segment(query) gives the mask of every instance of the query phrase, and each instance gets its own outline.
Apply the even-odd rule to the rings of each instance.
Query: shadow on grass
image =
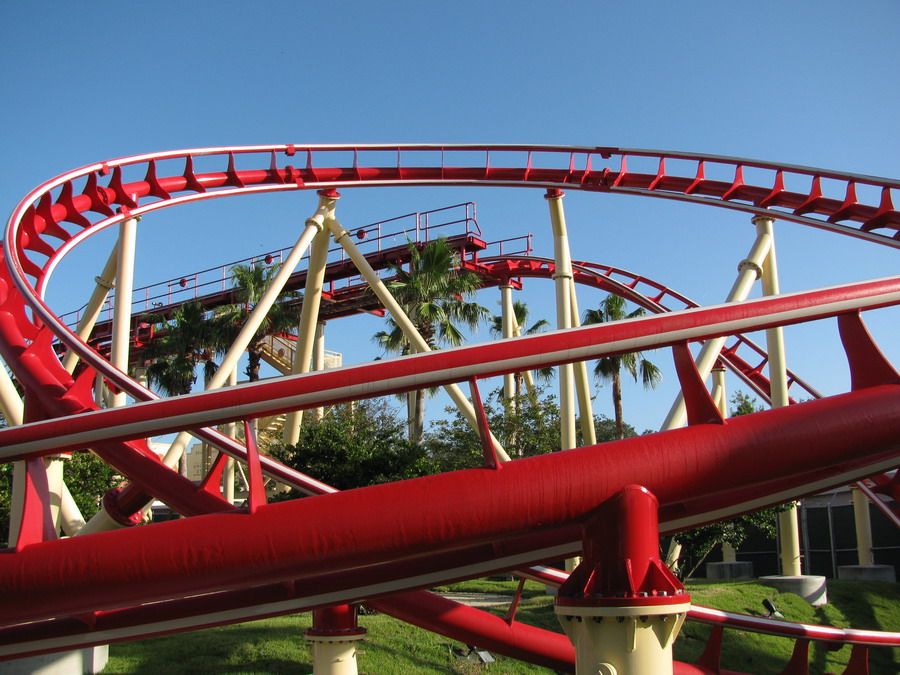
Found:
[[[301,675],[312,672],[309,646],[301,636],[309,624],[309,615],[298,615],[114,645],[105,675],[215,673],[256,675],[290,673]],[[776,605],[790,621],[879,630],[900,629],[900,585],[874,582],[829,582],[829,605],[814,610],[795,594],[781,594],[752,582],[729,584],[693,584],[690,590],[695,603],[748,614],[762,614],[761,599],[773,596]],[[369,629],[369,637],[361,644],[360,673],[383,675],[414,673],[479,673],[482,667],[453,659],[448,650],[454,642],[425,633],[384,616],[362,616],[361,624]],[[794,640],[726,630],[723,646],[722,666],[741,673],[779,673],[789,659]],[[551,598],[536,593],[523,600],[515,620],[558,632],[562,630],[553,611]],[[675,658],[690,664],[696,661],[706,645],[710,627],[688,621],[675,643]],[[842,671],[849,657],[850,647],[831,653],[818,643],[810,647],[811,673]],[[900,673],[900,649],[875,648],[870,651],[871,673]],[[551,672],[510,660],[499,662],[487,668],[498,673]],[[502,616],[507,608],[498,606],[489,610]]]
[[[857,629],[888,631],[900,630],[900,589],[895,583],[858,581],[849,581],[837,582],[829,579],[828,586],[829,605],[843,616],[847,624]],[[877,647],[869,649],[869,665],[872,673],[900,673],[900,648]],[[819,672],[825,668],[826,650],[821,646],[814,651],[811,663],[811,672]],[[823,625],[833,625],[830,613],[824,607],[816,609],[816,620]],[[843,656],[848,660],[851,648],[847,646],[841,650]]]
[[[291,626],[276,627],[250,624],[239,625],[118,644],[113,647],[114,653],[103,675],[157,675],[162,672],[171,675],[193,675],[197,673],[285,674],[312,673],[312,668],[308,646],[303,639],[301,631]]]

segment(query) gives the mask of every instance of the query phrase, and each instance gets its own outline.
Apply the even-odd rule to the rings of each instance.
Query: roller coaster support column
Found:
[[[557,329],[566,329],[572,327],[571,290],[573,275],[565,217],[562,202],[565,193],[558,189],[548,189],[545,196],[549,206],[554,244],[555,271],[553,275],[556,291]],[[576,447],[575,423],[574,370],[572,364],[563,364],[559,367],[559,397],[561,436],[561,451]]]
[[[863,491],[855,486],[851,486],[851,492],[853,503],[859,567],[860,566],[870,567],[875,565],[869,508],[869,500]]]
[[[762,266],[769,252],[772,242],[772,235],[758,232],[755,242],[746,259],[741,262],[738,267],[738,275],[727,297],[725,302],[736,302],[746,299],[755,281],[762,276]],[[696,364],[701,377],[704,381],[708,377],[727,339],[723,337],[705,341],[696,360]],[[672,406],[660,430],[665,431],[684,426],[687,420],[686,409],[683,396],[679,394]]]
[[[773,239],[771,233],[760,232],[757,228],[757,236],[747,257],[738,266],[738,275],[727,297],[725,302],[737,302],[747,298],[753,285],[763,274],[763,265],[773,244]],[[708,377],[720,354],[727,338],[722,337],[706,341],[697,356],[696,363],[700,376],[704,380]],[[666,431],[684,426],[687,419],[684,397],[679,393],[659,431]],[[681,547],[673,538],[667,553],[666,564],[673,569],[680,555]]]
[[[582,444],[588,446],[596,444],[596,435],[587,368],[586,362],[580,361],[573,364],[573,372],[575,383],[576,395],[578,400],[579,418],[582,434]],[[571,321],[572,327],[577,327],[581,324],[574,279],[570,283],[570,299]]]
[[[728,417],[728,404],[726,384],[726,368],[721,362],[717,362],[712,372],[713,380],[713,385],[712,398],[724,419]],[[723,542],[721,548],[722,548],[723,562],[728,563],[737,563],[736,550],[732,545],[727,542]]]
[[[304,637],[310,642],[313,655],[313,675],[354,675],[358,672],[356,643],[364,638],[367,632],[365,628],[358,627],[357,618],[357,607],[349,605],[313,610],[313,627],[304,631]]]
[[[248,317],[246,322],[220,364],[218,370],[206,387],[208,391],[220,388],[236,368],[240,359],[269,312],[315,236],[319,231],[326,216],[330,205],[336,197],[329,197],[325,191],[321,191],[318,208],[314,215],[305,221],[305,228],[269,285]],[[184,452],[190,437],[189,432],[179,432],[163,460],[168,466],[172,466]]]
[[[341,196],[335,191],[320,194],[319,208],[325,210],[325,216],[321,219],[314,217],[307,220],[307,226],[316,228],[316,234],[312,242],[297,338],[292,365],[292,373],[296,374],[309,372],[315,343],[316,323],[318,319],[329,245],[329,233],[324,224],[325,219],[334,219],[335,201]],[[295,411],[287,414],[283,436],[284,443],[294,446],[299,440],[299,433],[303,411]]]
[[[229,456],[226,460],[225,469],[223,473],[223,479],[222,492],[223,498],[231,504],[234,504],[235,498],[235,492],[234,488],[235,484],[236,460]],[[236,438],[237,425],[233,421],[225,425],[225,434],[231,438]],[[233,386],[237,384],[237,370],[233,368],[229,375],[228,386]]]
[[[599,506],[583,525],[583,560],[559,589],[555,604],[555,610],[568,637],[576,649],[576,675],[644,675],[649,673],[664,675],[673,673],[672,645],[691,606],[690,598],[679,581],[661,562],[658,555],[658,501],[649,491],[639,485],[628,485]]]
[[[118,250],[118,242],[112,250],[101,274],[95,278],[96,286],[85,308],[76,330],[77,336],[83,340],[87,341],[98,319],[109,293],[115,286],[115,280],[117,272]],[[69,350],[65,355],[62,361],[63,366],[71,375],[78,361],[78,357],[74,350]]]
[[[535,389],[534,380],[532,372],[527,370],[520,374],[525,385],[526,391],[530,394],[535,394]],[[512,322],[512,337],[521,337],[522,333],[519,325],[513,311]]]
[[[8,425],[13,426],[22,425],[24,417],[24,407],[23,402],[10,376],[5,364],[0,363],[0,409]]]
[[[782,326],[766,329],[771,408],[777,408],[789,405],[785,350]],[[778,515],[781,556],[782,574],[786,576],[798,576],[802,574],[801,568],[798,514],[796,506]],[[764,296],[772,296],[780,294],[773,229],[774,218],[758,216],[752,219],[759,236],[768,236],[771,240],[770,250],[763,262],[762,271],[762,283]]]
[[[712,370],[713,382],[712,398],[724,419],[728,415],[728,405],[726,383],[725,377],[726,371],[725,366],[719,361]]]
[[[514,337],[514,327],[515,319],[512,296],[512,285],[507,282],[500,285],[501,299],[501,308],[502,338],[507,339]],[[504,397],[509,401],[514,399],[515,395],[515,376],[512,372],[504,375]]]
[[[0,369],[0,408],[9,426],[22,425],[24,417],[24,405],[14,385],[4,363]],[[23,460],[13,464],[13,487],[10,506],[9,531],[8,541],[13,542],[18,533],[19,523],[21,521],[24,498],[24,488],[26,477],[26,464]]]
[[[219,389],[236,371],[238,362],[289,278],[313,239],[327,212],[327,199],[321,197],[319,207],[313,217],[306,221],[306,227],[251,313],[228,352],[220,364],[216,374],[207,385],[207,390]],[[183,431],[176,436],[162,461],[169,467],[175,466],[183,455],[191,435]],[[94,532],[117,528],[122,526],[102,509],[83,529],[82,533]]]
[[[413,352],[417,353],[430,352],[431,348],[421,335],[389,290],[352,240],[348,231],[335,219],[324,221],[332,233],[336,242],[341,245],[371,289],[399,327],[410,344]],[[480,427],[474,408],[466,396],[456,384],[444,385],[444,389],[472,428],[478,431]],[[488,431],[491,441],[500,461],[509,461],[510,457],[494,435]]]
[[[131,331],[133,280],[136,240],[136,233],[138,218],[127,218],[121,222],[117,250],[117,279],[113,323],[113,332],[111,350],[111,363],[124,373],[128,372]],[[126,403],[126,394],[121,391],[110,396],[111,407],[123,407]]]
[[[326,322],[321,320],[316,323],[314,349],[312,363],[312,370],[319,371],[325,370],[325,330]],[[325,409],[321,406],[314,409],[315,420],[321,421],[324,417]]]

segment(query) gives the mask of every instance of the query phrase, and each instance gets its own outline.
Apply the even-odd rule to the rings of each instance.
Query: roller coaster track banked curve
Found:
[[[445,184],[538,187],[642,195],[715,205],[789,220],[897,247],[900,216],[893,206],[892,191],[900,187],[894,180],[713,156],[621,149],[530,146],[278,146],[222,148],[145,155],[93,165],[49,181],[27,196],[13,214],[4,241],[5,270],[0,273],[0,351],[29,395],[30,422],[45,417],[79,415],[93,409],[88,383],[94,369],[150,407],[137,415],[153,416],[161,401],[111,366],[71,334],[45,305],[41,296],[53,270],[65,254],[86,237],[123,219],[169,206],[216,197],[262,192],[336,187]],[[148,491],[186,513],[212,513],[230,508],[223,500],[198,490],[161,465],[136,434],[130,433],[91,443],[99,455]],[[896,278],[847,286],[831,293],[798,294],[790,308],[776,302],[762,311],[756,325],[794,321],[899,303]],[[50,343],[54,336],[76,351],[89,367],[74,381],[61,367]],[[896,458],[896,450],[873,442],[879,449],[868,462],[844,466],[847,475],[862,476],[865,470],[884,471]],[[283,468],[266,468],[313,493],[329,491],[326,486]],[[557,349],[546,363],[573,360],[560,354],[579,341],[560,334],[551,338]],[[208,440],[240,457],[245,451],[229,439],[206,430]],[[655,174],[628,170],[628,159],[659,161]],[[305,167],[278,166],[279,154],[305,156]],[[481,154],[482,165],[450,166],[447,161]],[[751,183],[744,179],[745,171],[770,173],[771,181]],[[215,161],[228,165],[211,172],[196,172],[193,165]],[[238,169],[238,164],[264,155],[269,166]],[[162,177],[160,167],[183,161],[181,173]],[[604,343],[608,339],[598,326],[579,331]],[[366,158],[396,156],[394,163],[373,167]],[[348,160],[343,166],[324,166],[321,157],[342,157]],[[667,171],[665,163],[694,166],[687,174]],[[734,175],[730,180],[707,179],[706,173],[721,173],[724,167]],[[865,197],[879,189],[879,196],[869,202],[857,198],[858,186],[866,186]],[[516,166],[496,166],[496,157],[522,159]],[[125,170],[143,172],[142,180],[125,181]],[[819,303],[829,306],[821,311],[795,311]],[[803,480],[779,487],[797,491]],[[28,619],[13,611],[6,622]],[[837,184],[842,195],[835,197],[828,191]],[[701,339],[701,331],[678,339]],[[386,389],[400,390],[408,384],[394,384]],[[779,318],[760,318],[769,310]],[[8,432],[27,431],[29,425]],[[485,359],[483,354],[464,358]],[[808,189],[797,188],[808,180]]]

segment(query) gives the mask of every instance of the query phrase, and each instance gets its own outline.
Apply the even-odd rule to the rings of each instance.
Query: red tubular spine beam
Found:
[[[642,484],[658,497],[662,508],[684,502],[715,487],[724,500],[731,491],[756,488],[759,496],[767,495],[767,483],[783,476],[802,475],[815,465],[818,479],[844,480],[845,472],[879,460],[895,463],[900,432],[900,386],[883,386],[728,421],[728,425],[705,425],[512,462],[499,471],[474,469],[261,507],[254,517],[238,514],[211,515],[123,531],[32,545],[14,556],[0,556],[0,621],[11,623],[285,579],[408,558],[486,541],[500,541],[523,532],[551,530],[578,522],[626,483]],[[541,475],[541,490],[521,490]],[[191,550],[170,544],[174,541],[192,541]],[[309,524],[300,532],[296,521]]]

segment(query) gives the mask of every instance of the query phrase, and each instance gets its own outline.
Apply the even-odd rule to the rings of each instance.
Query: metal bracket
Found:
[[[500,470],[501,464],[494,446],[492,440],[483,404],[477,384],[477,378],[474,377],[469,380],[470,388],[482,450],[485,468],[496,469]]]

